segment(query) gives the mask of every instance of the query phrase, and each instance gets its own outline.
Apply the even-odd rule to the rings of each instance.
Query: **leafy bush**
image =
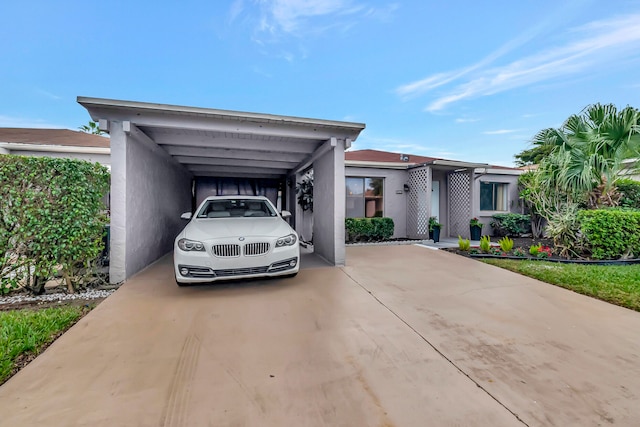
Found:
[[[542,244],[537,244],[539,245],[531,245],[529,249],[529,253],[536,258],[539,252],[542,248]]]
[[[524,249],[519,247],[513,250],[513,254],[518,257],[525,257],[526,253]]]
[[[530,215],[526,215],[513,213],[505,213],[501,214],[496,214],[492,216],[492,221],[489,223],[494,230],[494,235],[499,236],[518,236],[531,232],[531,219]]]
[[[489,253],[491,248],[491,246],[490,237],[485,235],[486,236],[482,236],[480,240],[479,247],[482,253]]]
[[[14,287],[20,282],[24,283],[36,293],[42,291],[45,281],[58,272],[64,277],[69,291],[73,292],[77,284],[76,273],[99,255],[102,249],[102,236],[107,217],[100,213],[104,210],[103,197],[109,189],[109,174],[105,167],[80,160],[2,155],[0,159],[0,265],[1,291]]]
[[[429,231],[433,231],[434,228],[438,228],[442,226],[442,224],[438,222],[436,217],[434,216],[433,216],[429,218],[428,227],[429,227]]]
[[[547,234],[553,239],[554,245],[559,251],[559,255],[563,257],[577,256],[583,250],[581,246],[579,224],[577,218],[579,208],[577,204],[573,203],[567,203],[560,206],[557,211],[550,213],[546,229]]]
[[[508,252],[512,250],[514,245],[514,243],[512,239],[508,237],[504,237],[498,241],[500,247],[503,252]]]
[[[387,240],[393,235],[394,229],[394,221],[390,218],[382,218],[377,217],[373,218],[346,218],[345,220],[346,236],[347,242],[372,241]]]
[[[309,211],[313,212],[313,192],[314,178],[313,173],[307,173],[302,179],[296,186],[297,199],[298,203],[304,211],[311,210]]]
[[[627,179],[623,179],[616,181],[616,187],[621,195],[620,206],[632,208],[636,209],[640,209],[640,182],[635,180]]]
[[[616,259],[640,256],[640,211],[636,210],[608,209],[598,210],[579,211],[578,222],[587,248],[595,259]]]
[[[469,239],[464,239],[460,236],[458,236],[458,240],[459,250],[464,251],[469,251],[471,246],[471,243]]]

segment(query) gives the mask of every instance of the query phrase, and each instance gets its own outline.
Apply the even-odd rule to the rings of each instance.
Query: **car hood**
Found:
[[[238,237],[265,236],[277,238],[294,232],[289,225],[279,217],[253,218],[241,217],[239,218],[219,218],[195,219],[188,224],[184,231],[185,237],[189,239],[198,240],[221,238]]]

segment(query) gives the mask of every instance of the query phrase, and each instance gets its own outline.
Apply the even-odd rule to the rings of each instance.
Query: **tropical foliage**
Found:
[[[78,129],[86,133],[101,135],[106,134],[106,132],[105,131],[100,129],[98,123],[93,121],[89,121],[88,124],[80,126]]]
[[[612,104],[594,104],[586,108],[579,114],[570,116],[561,127],[541,130],[533,139],[534,145],[547,147],[550,153],[544,157],[535,171],[520,176],[521,196],[527,204],[532,215],[532,228],[535,235],[540,236],[542,232],[542,223],[547,222],[546,230],[564,257],[574,253],[579,234],[578,211],[582,209],[593,209],[618,206],[624,198],[617,185],[626,173],[637,173],[640,162],[629,160],[640,158],[640,111],[629,106],[619,110]]]
[[[309,172],[303,176],[300,182],[296,186],[297,199],[298,203],[304,211],[310,210],[309,211],[313,212],[313,189],[314,179],[313,172]]]
[[[106,221],[103,198],[109,187],[109,174],[106,167],[84,161],[44,157],[30,157],[3,155],[0,159],[0,294],[21,284],[35,293],[43,292],[45,281],[57,275],[64,277],[69,292],[73,292],[81,283],[78,272],[84,270],[99,255],[103,248],[102,238]]]

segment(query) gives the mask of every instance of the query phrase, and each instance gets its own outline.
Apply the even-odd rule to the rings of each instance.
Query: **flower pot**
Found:
[[[439,241],[441,228],[439,227],[433,227],[432,231],[431,229],[430,231],[431,237],[434,243],[440,242]]]
[[[482,231],[482,226],[474,225],[470,225],[470,240],[474,240],[476,241],[480,240]]]

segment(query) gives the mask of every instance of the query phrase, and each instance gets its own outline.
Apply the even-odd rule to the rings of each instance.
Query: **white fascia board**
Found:
[[[426,163],[422,165],[432,165],[447,166],[459,168],[485,168],[491,166],[486,163],[475,163],[462,161],[439,159]]]
[[[525,171],[517,169],[509,169],[487,168],[477,168],[473,171],[478,174],[483,174],[506,175],[513,175],[515,176],[523,174]]]
[[[120,100],[97,98],[78,96],[76,101],[86,108],[97,107],[126,110],[143,110],[168,113],[202,115],[244,121],[242,120],[262,121],[271,123],[294,124],[309,126],[317,126],[347,129],[358,133],[364,129],[366,125],[361,123],[337,121],[320,119],[315,119],[267,114],[214,109],[198,107],[180,106],[176,105]]]
[[[408,164],[403,162],[379,162],[363,161],[345,160],[345,167],[357,167],[368,168],[391,169],[407,169],[412,166],[416,166],[415,163]]]
[[[10,151],[21,151],[44,152],[69,153],[88,154],[103,154],[110,155],[110,148],[100,147],[69,146],[57,145],[48,145],[32,144],[14,143],[0,142],[0,147]]]

